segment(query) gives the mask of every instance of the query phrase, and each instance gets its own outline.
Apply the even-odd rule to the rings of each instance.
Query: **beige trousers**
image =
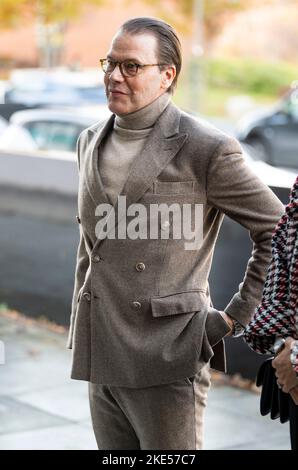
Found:
[[[93,428],[99,450],[123,450],[128,449],[135,450],[139,449],[150,450],[200,450],[203,446],[203,416],[206,405],[208,391],[210,387],[210,378],[209,365],[207,365],[194,377],[182,379],[169,384],[158,385],[144,388],[130,388],[89,383],[89,399]]]

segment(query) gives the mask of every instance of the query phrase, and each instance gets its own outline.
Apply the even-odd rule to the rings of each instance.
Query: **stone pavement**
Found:
[[[87,393],[87,383],[70,379],[71,351],[66,349],[66,333],[30,320],[16,314],[7,314],[4,310],[0,311],[0,338],[5,344],[6,361],[4,365],[0,365],[0,449],[30,449],[73,450],[96,449],[96,443],[92,432]],[[251,391],[215,383],[210,392],[205,425],[205,449],[247,449],[289,449],[288,424],[281,425],[278,421],[272,421],[267,417],[261,417],[258,412],[259,395]]]

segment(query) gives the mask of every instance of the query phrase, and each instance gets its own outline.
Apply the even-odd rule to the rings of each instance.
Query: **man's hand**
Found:
[[[226,313],[223,311],[219,311],[219,312],[230,328],[230,332],[225,336],[231,336],[233,332],[234,328],[234,322],[232,318]]]
[[[283,392],[288,393],[298,386],[298,380],[297,375],[291,363],[290,359],[291,349],[291,345],[295,340],[289,336],[286,340],[284,348],[277,356],[272,362],[272,366],[276,369],[275,374]],[[298,399],[298,390],[294,394]]]

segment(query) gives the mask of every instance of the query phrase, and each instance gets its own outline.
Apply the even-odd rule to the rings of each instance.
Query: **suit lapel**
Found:
[[[86,162],[85,167],[86,171],[85,180],[90,194],[94,202],[95,206],[102,203],[106,203],[110,204],[110,201],[107,196],[100,174],[98,167],[98,156],[99,148],[103,140],[106,136],[113,128],[115,116],[113,113],[101,129],[98,129],[98,125],[94,126],[88,131],[93,134],[90,140],[86,155]]]
[[[121,196],[126,196],[126,208],[131,204],[136,203],[153,183],[158,176],[179,151],[187,138],[187,134],[183,133],[179,133],[179,127],[181,112],[174,104],[170,103],[156,122],[152,131],[149,135],[146,143],[141,153],[135,157],[130,168],[129,174],[120,193]],[[114,120],[112,116],[104,127],[95,141],[92,148],[92,169],[93,175],[89,173],[89,177],[92,182],[90,185],[90,191],[92,191],[92,197],[96,205],[100,203],[110,203],[104,189],[99,173],[97,164],[98,160],[98,147],[107,133],[112,129]],[[119,223],[121,219],[117,220],[112,215],[117,214],[118,202],[118,198],[107,219],[111,218],[109,232],[113,230]],[[95,246],[101,241],[100,235],[96,242]]]
[[[141,153],[134,159],[127,179],[120,194],[126,196],[127,206],[137,202],[153,183],[153,182],[167,165],[170,161],[179,151],[186,139],[187,134],[179,134],[180,111],[174,105],[170,104],[165,111],[157,121]]]

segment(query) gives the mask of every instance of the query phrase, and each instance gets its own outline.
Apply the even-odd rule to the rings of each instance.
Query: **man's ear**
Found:
[[[163,71],[162,88],[168,89],[171,85],[176,75],[176,69],[175,65],[170,65],[172,66],[167,67],[167,69]]]

